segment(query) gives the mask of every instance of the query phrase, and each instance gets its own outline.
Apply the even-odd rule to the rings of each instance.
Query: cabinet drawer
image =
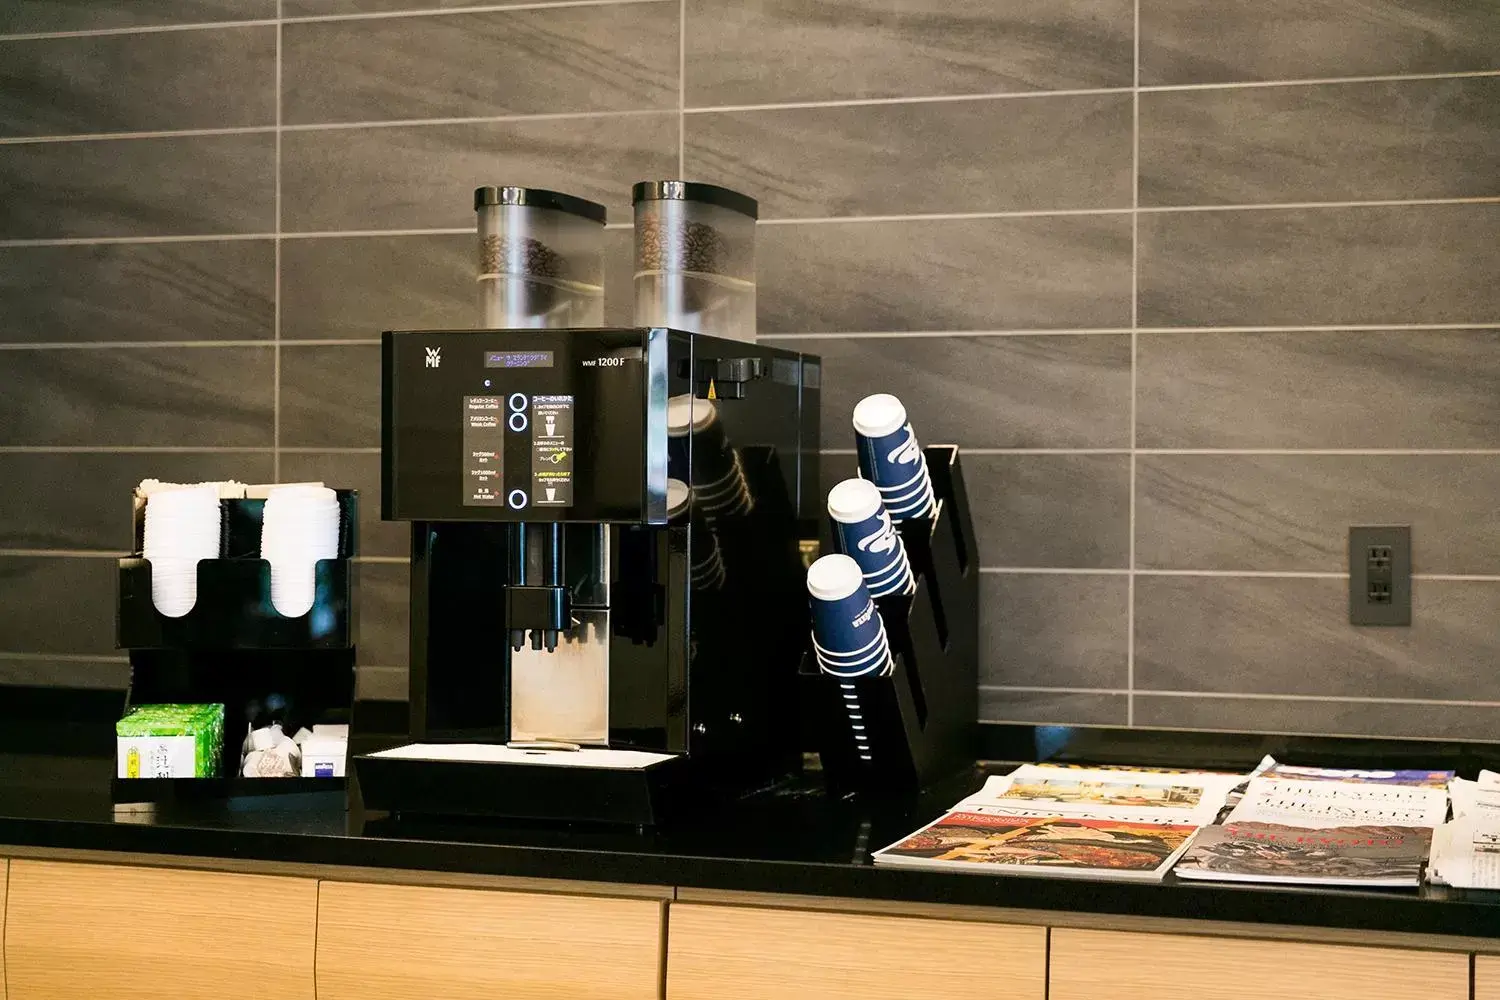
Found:
[[[1500,1000],[1500,956],[1488,955],[1475,956],[1473,1000]]]
[[[1466,1000],[1469,992],[1469,956],[1462,954],[1274,941],[1065,929],[1053,930],[1050,963],[1050,1000],[1090,1000],[1105,996],[1118,1000],[1368,1000]]]
[[[659,996],[662,940],[662,903],[650,900],[354,883],[324,882],[320,885],[317,946],[318,1000],[493,1000],[497,997],[522,997],[533,1000],[655,1000]]]
[[[804,1000],[808,998],[866,1000],[969,1000],[983,996],[1005,997],[1009,1000],[1042,1000],[1045,988],[1046,930],[1037,927],[915,918],[675,903],[670,908],[666,995],[669,1000]]]
[[[316,910],[316,883],[310,880],[256,875],[66,863],[14,859],[10,866],[5,949],[8,1000],[75,1000],[79,998],[209,1000],[267,989],[279,998],[313,999],[313,938]]]

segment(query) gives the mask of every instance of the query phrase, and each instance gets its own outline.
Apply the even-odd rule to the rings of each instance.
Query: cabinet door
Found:
[[[113,1000],[220,1000],[225,996],[263,994],[312,1000],[316,883],[310,880],[256,875],[66,863],[13,859],[10,870],[5,947],[8,1000],[75,1000],[98,997]]]
[[[5,941],[5,931],[8,867],[8,860],[0,858],[0,942]],[[4,948],[0,946],[0,1000],[7,1000]]]
[[[1050,956],[1050,1000],[1091,1000],[1103,996],[1116,1000],[1372,1000],[1467,1000],[1469,988],[1468,956],[1464,954],[1275,941],[1066,929],[1053,929]]]
[[[1500,1000],[1500,956],[1488,955],[1476,955],[1474,962],[1474,979],[1473,1000]]]
[[[1038,927],[916,918],[694,904],[670,905],[666,995],[669,1000],[843,1000],[972,1000],[977,997],[1004,997],[1008,1000],[1040,1000],[1045,996],[1046,930]]]
[[[662,902],[648,900],[354,883],[325,882],[320,885],[317,950],[318,1000],[492,1000],[502,997],[548,1000],[653,1000],[659,997],[662,943]]]

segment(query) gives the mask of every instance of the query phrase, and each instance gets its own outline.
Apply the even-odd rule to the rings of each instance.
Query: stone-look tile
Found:
[[[129,686],[131,673],[129,662],[125,657],[78,659],[59,659],[40,656],[19,658],[0,657],[0,686],[52,687],[82,689],[123,690]]]
[[[215,241],[0,248],[0,341],[36,343],[270,339],[274,331],[275,250],[272,240]]]
[[[294,23],[283,28],[283,115],[288,124],[677,108],[678,8],[669,1],[422,16]]]
[[[29,350],[9,351],[4,358],[8,387],[0,396],[0,445],[139,446],[251,447],[272,445],[274,350],[266,348],[145,348]]]
[[[1128,93],[824,108],[804,108],[694,114],[685,119],[685,171],[758,196],[762,218],[812,217],[1128,207],[1131,201],[1132,102]]]
[[[1486,197],[1500,193],[1500,78],[1473,78],[1144,93],[1140,105],[1140,196],[1142,205],[1250,204],[1325,201]]]
[[[114,558],[8,557],[0,557],[0,594],[4,594],[4,614],[0,614],[0,652],[64,654],[115,654],[115,613],[118,565]]]
[[[1145,213],[1140,220],[1139,293],[1141,326],[1377,325],[1395,323],[1490,323],[1500,317],[1500,284],[1491,278],[1500,271],[1500,204]]]
[[[281,329],[283,339],[375,339],[385,330],[462,329],[480,326],[479,293],[476,284],[476,237],[467,234],[310,238],[282,242]],[[604,240],[606,262],[605,325],[630,325],[632,321],[632,246],[630,230],[606,230]]]
[[[369,665],[359,665],[356,674],[356,698],[361,701],[407,701],[409,696],[409,675],[406,667],[388,667]]]
[[[358,565],[359,587],[357,658],[358,664],[382,667],[404,667],[408,664],[409,565],[394,563],[362,563]]]
[[[1413,625],[1405,628],[1355,628],[1348,623],[1347,584],[1343,579],[1293,578],[1155,577],[1146,575],[1135,580],[1135,689],[1345,697],[1500,700],[1500,673],[1492,669],[1500,650],[1500,634],[1494,624],[1500,611],[1500,583],[1417,580],[1413,586]]]
[[[1010,567],[1125,568],[1129,559],[1129,457],[1117,455],[970,455],[963,458],[963,469],[982,565]]]
[[[1446,331],[1297,332],[1282,334],[1140,334],[1137,345],[1137,443],[1147,448],[1500,448],[1500,331]]]
[[[1142,455],[1137,459],[1136,562],[1142,568],[1346,572],[1348,527],[1361,524],[1411,524],[1415,573],[1500,574],[1500,537],[1475,527],[1490,521],[1500,489],[1500,457],[1435,455],[1347,456]]]
[[[728,105],[850,98],[899,97],[1131,86],[1133,70],[1133,5],[1127,0],[837,0],[810,5],[792,0],[752,0],[734,5],[705,0],[687,0],[686,95],[689,106]]]
[[[1500,9],[1488,0],[1266,0],[1253,4],[1226,4],[1211,0],[1140,0],[1140,83],[1147,85],[1455,72],[1500,69]]]
[[[1131,290],[1131,219],[1113,215],[764,225],[757,231],[758,327],[761,333],[1082,329],[1129,327]]]
[[[980,685],[1061,688],[1124,689],[1128,682],[1128,578],[1122,575],[1028,574],[991,573],[980,576]]]
[[[1037,725],[1125,726],[1128,718],[1127,696],[1123,694],[1104,694],[1062,691],[1052,692],[1016,691],[980,686],[980,721],[988,723],[1017,723]]]
[[[282,482],[302,482],[321,481],[331,488],[359,490],[358,554],[362,556],[408,556],[411,548],[409,524],[402,522],[389,522],[381,520],[381,456],[377,454],[339,453],[282,453],[280,462]]]
[[[271,125],[275,122],[276,30],[272,25],[201,30],[0,41],[0,136],[34,136]]]
[[[154,478],[170,482],[236,480],[255,483],[271,481],[273,460],[270,453],[14,453],[0,454],[0,481],[8,485],[0,494],[0,549],[47,549],[122,551],[132,550],[131,499],[133,488],[143,479]]]
[[[442,228],[469,229],[474,226],[473,189],[482,184],[511,184],[560,190],[606,204],[616,222],[630,220],[630,187],[635,180],[676,175],[677,124],[673,113],[553,119],[451,125],[362,128],[288,132],[282,137],[283,229],[289,231]]]
[[[267,133],[237,134],[0,145],[0,239],[262,233],[274,231],[275,136]]]
[[[1115,569],[1129,565],[1129,456],[1107,455],[1023,455],[963,454],[962,467],[982,566],[1040,568]],[[857,475],[854,454],[820,454],[820,497],[843,479]]]
[[[1045,336],[800,338],[769,341],[773,346],[821,355],[823,362],[822,419],[823,447],[835,449],[853,448],[850,417],[857,402],[870,393],[894,391],[902,398],[921,442],[997,448],[1129,447],[1131,343],[1128,335]]]
[[[337,346],[282,346],[280,409],[280,444],[285,447],[326,448],[380,447],[381,354],[379,345]]]
[[[1462,705],[1401,702],[1357,702],[1330,700],[1245,699],[1207,696],[1179,697],[1156,697],[1137,693],[1134,701],[1136,726],[1144,727],[1331,736],[1354,736],[1439,739],[1492,740],[1500,722],[1500,708],[1487,705]]]
[[[7,0],[0,8],[0,33],[23,33],[103,29],[263,19],[276,17],[276,0],[158,0],[104,3],[99,0]],[[324,0],[305,0],[310,3],[322,3]]]

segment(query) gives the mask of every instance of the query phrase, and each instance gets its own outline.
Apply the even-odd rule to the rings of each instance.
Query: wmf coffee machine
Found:
[[[411,523],[411,744],[355,759],[366,806],[400,812],[656,823],[673,807],[766,786],[799,770],[797,671],[808,633],[800,540],[814,536],[821,513],[818,477],[818,359],[765,346],[659,328],[387,332],[383,346],[383,515]]]

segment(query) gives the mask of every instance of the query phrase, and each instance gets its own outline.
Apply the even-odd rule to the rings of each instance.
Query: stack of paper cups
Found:
[[[739,453],[730,445],[714,402],[684,394],[669,398],[667,409],[669,463],[673,477],[687,476],[689,467],[695,508],[711,521],[748,514],[753,508],[754,502]]]
[[[877,486],[892,520],[896,522],[930,516],[935,506],[935,498],[924,456],[900,400],[891,394],[875,394],[862,399],[854,409],[853,418],[860,475]]]
[[[153,604],[166,617],[183,617],[195,606],[197,595],[197,565],[200,559],[214,559],[220,556],[222,519],[218,486],[214,483],[200,486],[169,489],[153,493],[146,502],[143,533],[143,556],[151,564]]]
[[[821,672],[843,679],[893,673],[894,666],[884,625],[863,578],[859,565],[847,555],[828,555],[817,560],[808,570],[807,579],[813,622],[812,636],[815,653]]]
[[[273,487],[269,492],[264,507],[261,541],[261,557],[271,564],[271,604],[285,617],[299,617],[311,610],[315,597],[315,565],[318,560],[337,558],[340,526],[340,507],[335,490],[317,486],[294,485]]]
[[[722,588],[726,579],[726,570],[716,535],[696,509],[692,490],[682,481],[668,477],[666,490],[669,523],[690,525],[692,554],[691,583],[694,590],[716,590]]]
[[[827,506],[834,528],[840,550],[859,564],[866,586],[875,599],[895,594],[909,594],[915,591],[915,579],[900,535],[895,529],[876,486],[866,480],[848,479],[835,486],[828,495]]]

